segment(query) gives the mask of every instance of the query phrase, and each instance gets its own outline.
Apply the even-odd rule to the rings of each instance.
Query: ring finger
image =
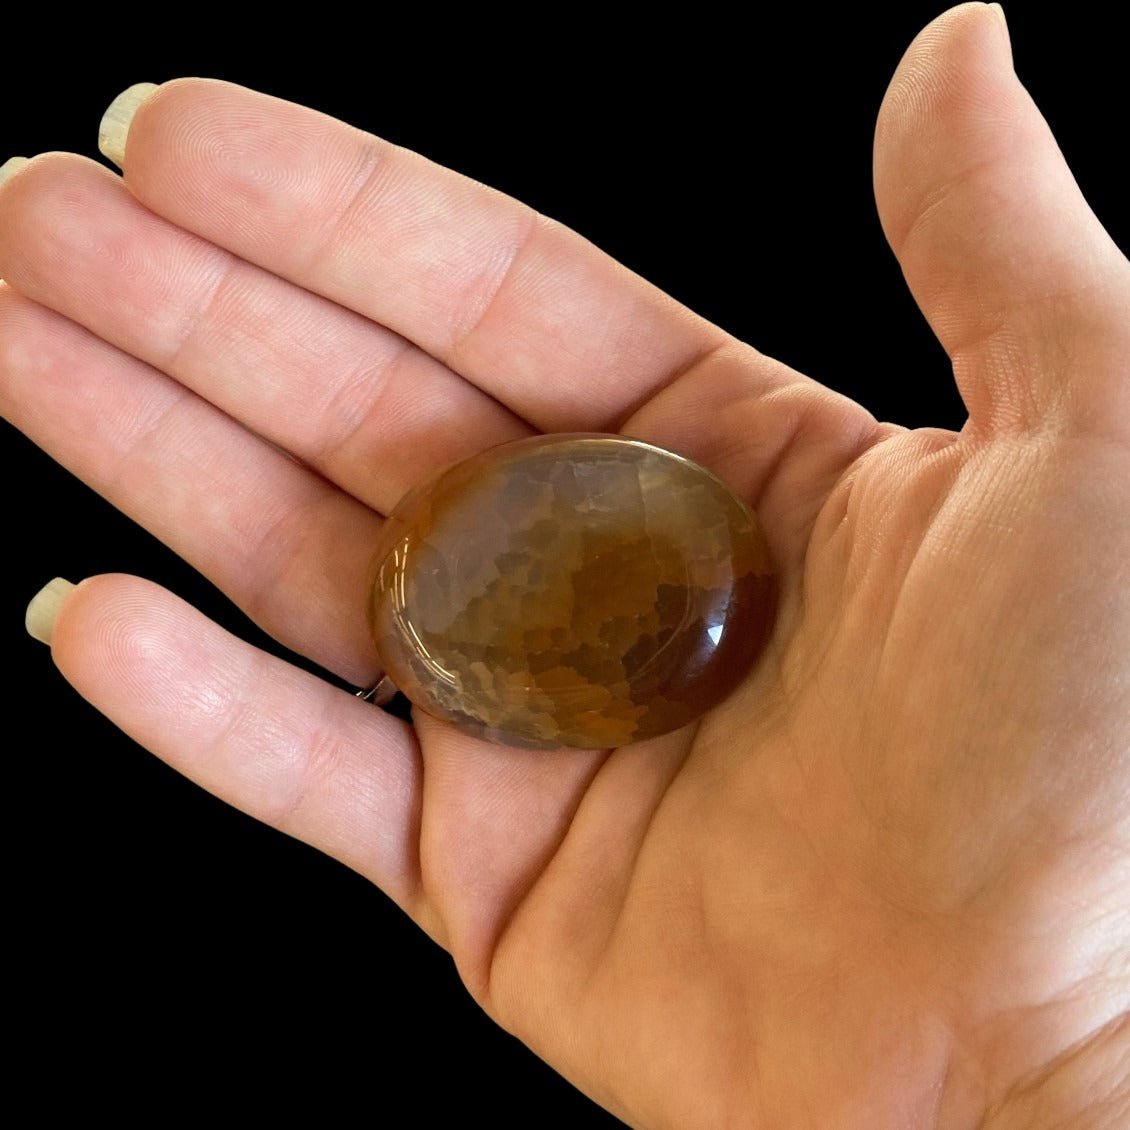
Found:
[[[381,520],[373,511],[267,444],[182,386],[60,316],[0,284],[0,413],[52,456],[194,565],[279,641],[352,682],[366,683],[377,669],[376,651],[367,631],[364,603],[365,576]]]

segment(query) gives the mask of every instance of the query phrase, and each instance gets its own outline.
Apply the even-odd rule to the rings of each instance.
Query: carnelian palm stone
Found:
[[[517,746],[606,748],[664,734],[689,723],[720,702],[749,670],[767,635],[774,609],[772,568],[764,536],[753,513],[718,479],[699,465],[659,447],[617,435],[547,435],[502,445],[451,467],[406,496],[384,525],[375,559],[369,616],[384,670],[416,706],[478,737]]]

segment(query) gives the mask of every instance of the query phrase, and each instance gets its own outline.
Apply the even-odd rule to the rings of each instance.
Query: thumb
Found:
[[[1014,73],[1008,32],[1000,6],[967,2],[945,13],[919,34],[898,67],[880,111],[875,142],[874,177],[880,220],[917,302],[953,362],[956,380],[975,428],[1031,427],[1055,417],[1064,425],[1130,434],[1130,409],[1125,392],[1127,359],[1130,355],[1130,266],[1087,205],[1044,119]]]

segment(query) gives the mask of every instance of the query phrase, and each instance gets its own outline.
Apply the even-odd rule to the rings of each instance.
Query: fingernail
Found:
[[[0,166],[0,185],[3,185],[12,175],[29,162],[29,158],[18,156],[9,159]]]
[[[987,5],[997,18],[1004,33],[1007,47],[1011,61],[1013,57],[1013,50],[1010,31],[1008,25],[1003,9],[1000,3],[991,3]]]
[[[25,617],[25,625],[29,635],[45,644],[50,645],[54,626],[58,613],[67,597],[76,586],[71,582],[63,578],[56,578],[51,581],[34,596],[28,606]]]
[[[120,168],[124,168],[124,163],[127,140],[131,124],[138,109],[158,88],[158,84],[140,83],[131,86],[115,98],[103,116],[99,128],[99,149],[102,154]]]

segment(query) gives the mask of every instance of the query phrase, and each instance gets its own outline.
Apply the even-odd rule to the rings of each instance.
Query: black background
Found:
[[[43,25],[7,63],[8,110],[0,123],[0,158],[55,148],[94,154],[100,112],[126,84],[196,73],[230,79],[328,111],[508,191],[567,223],[729,330],[901,423],[959,426],[963,417],[944,358],[910,299],[880,231],[871,196],[870,149],[875,114],[890,74],[911,37],[942,6],[904,2],[894,11],[747,6],[740,19],[691,7],[677,21],[641,15],[626,35],[547,10],[456,24],[430,11],[413,27],[326,11],[254,36],[234,34],[216,13],[166,12],[167,26],[134,28],[145,47],[124,48],[115,29]],[[280,1100],[290,1112],[309,1099],[313,1125],[372,1120],[437,1126],[482,1119],[495,1126],[617,1125],[476,1010],[446,957],[372,886],[321,855],[249,820],[185,782],[118,733],[68,688],[21,625],[25,602],[48,578],[127,570],[156,579],[248,638],[265,643],[234,608],[174,556],[4,425],[0,438],[8,508],[0,623],[11,668],[5,679],[13,728],[4,744],[9,818],[8,1019],[25,1070],[47,1069],[54,1081],[44,1109],[75,1099],[94,1110],[161,1114],[192,1102],[262,1118]],[[1127,93],[1122,46],[1096,4],[1037,6],[1008,4],[1018,71],[1044,109],[1090,201],[1124,248],[1130,245],[1130,211],[1114,159],[1125,149]]]

